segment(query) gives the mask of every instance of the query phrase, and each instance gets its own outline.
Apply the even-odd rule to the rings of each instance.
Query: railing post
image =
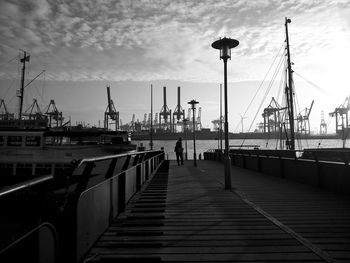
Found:
[[[125,186],[126,188],[126,174],[127,173],[123,172],[118,176],[118,213],[124,212],[125,210],[125,202],[126,198],[125,197],[126,191]]]
[[[126,159],[122,167],[122,170],[125,171],[128,167],[130,162],[131,156],[132,155],[128,155],[126,158]]]
[[[92,171],[95,166],[95,163],[92,161],[87,163],[82,174],[81,178],[78,183],[75,190],[76,193],[80,193],[86,189],[91,175]]]
[[[110,163],[110,164],[105,176],[106,179],[110,178],[114,175],[114,171],[117,163],[118,158],[114,158]]]
[[[141,168],[141,164],[140,164],[136,166],[136,189],[138,192],[141,188],[142,183],[141,182],[141,173],[142,175]]]

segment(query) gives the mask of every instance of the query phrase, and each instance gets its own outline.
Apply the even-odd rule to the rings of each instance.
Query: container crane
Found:
[[[49,105],[46,107],[45,114],[46,115],[49,117],[49,127],[52,127],[52,120],[56,121],[56,127],[61,127],[63,121],[62,112],[60,112],[57,108],[54,100],[52,99],[51,98]]]
[[[282,111],[286,109],[286,107],[281,107],[275,99],[273,96],[267,108],[265,108],[262,114],[263,120],[263,129],[264,133],[278,132],[280,128],[281,122],[281,118],[280,111]]]
[[[177,105],[173,113],[174,128],[175,130],[175,117],[178,122],[178,124],[180,120],[185,118],[185,114],[184,110],[181,105],[180,98],[181,90],[180,86],[178,86],[177,99]]]
[[[164,124],[164,129],[171,129],[172,125],[172,118],[171,109],[170,111],[167,105],[166,94],[166,88],[164,85],[163,90],[163,106],[160,111],[159,116],[159,125],[162,126],[162,118],[163,116]],[[168,121],[168,119],[170,116],[170,121]]]
[[[111,120],[115,122],[115,129],[116,131],[119,130],[119,112],[117,112],[115,107],[113,101],[110,96],[110,88],[111,87],[107,86],[107,97],[108,103],[107,107],[105,111],[104,118],[104,128],[107,129],[108,129],[109,124],[109,120]]]
[[[348,96],[343,103],[339,107],[335,108],[334,112],[329,113],[330,116],[336,118],[336,133],[340,134],[344,133],[344,129],[349,127],[348,113],[350,109],[350,101]]]
[[[29,120],[40,120],[45,119],[45,117],[40,108],[36,99],[33,99],[33,102],[25,112],[23,112],[22,116],[25,116],[29,118]]]
[[[311,103],[310,108],[306,108],[301,112],[297,115],[297,131],[306,135],[309,135],[310,133],[310,126],[309,117],[314,103],[314,99]]]
[[[196,120],[195,124],[196,122],[196,130],[198,131],[202,130],[201,115],[202,109],[203,108],[199,107],[197,116]]]
[[[12,114],[8,112],[5,102],[2,98],[0,101],[0,120],[12,120],[14,119],[14,115],[12,112]]]
[[[324,118],[324,111],[321,111],[321,117],[320,130],[320,134],[327,134],[327,125]]]

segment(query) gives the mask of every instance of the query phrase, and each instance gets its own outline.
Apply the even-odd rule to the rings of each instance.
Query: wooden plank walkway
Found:
[[[200,161],[196,169],[189,160],[184,166],[177,166],[175,161],[170,161],[169,173],[163,172],[156,174],[149,183],[129,204],[125,213],[117,218],[96,244],[87,257],[85,262],[350,262],[350,234],[349,199],[322,191],[318,189],[234,167],[232,168],[233,191],[224,191],[223,186],[223,164],[207,161]]]

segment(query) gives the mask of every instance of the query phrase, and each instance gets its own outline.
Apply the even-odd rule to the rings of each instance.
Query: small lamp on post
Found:
[[[225,154],[224,152],[225,160],[225,189],[231,189],[231,161],[229,155],[228,122],[228,116],[227,81],[227,60],[231,58],[231,49],[239,45],[239,41],[234,39],[228,38],[225,37],[216,41],[212,43],[212,48],[220,50],[220,59],[223,59],[224,63],[224,96],[225,118],[224,124],[225,146]]]
[[[183,118],[183,122],[184,128],[183,126],[185,138],[185,158],[186,162],[188,159],[187,144],[187,124],[189,120],[190,119],[185,118],[184,120]]]
[[[193,155],[194,159],[194,166],[197,167],[196,154],[196,140],[195,131],[196,127],[195,122],[195,105],[199,103],[198,101],[197,103],[194,99],[187,103],[190,104],[193,112],[193,133],[194,153]]]

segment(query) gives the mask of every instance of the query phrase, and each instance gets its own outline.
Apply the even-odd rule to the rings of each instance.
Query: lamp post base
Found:
[[[197,166],[196,153],[194,153],[193,157],[194,155],[194,167],[198,167]]]
[[[231,188],[231,158],[229,156],[225,156],[224,159],[225,176],[225,189],[227,190],[231,190],[232,186]]]

